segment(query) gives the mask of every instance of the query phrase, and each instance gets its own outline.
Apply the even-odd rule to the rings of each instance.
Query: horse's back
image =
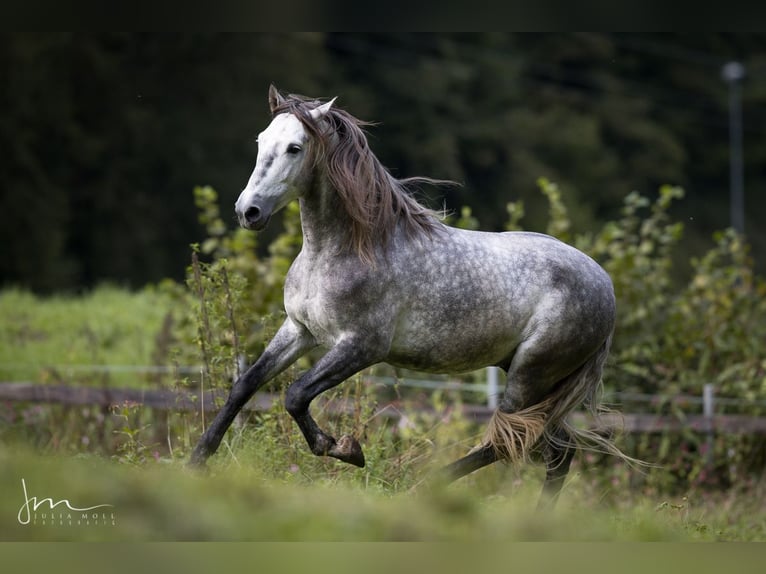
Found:
[[[559,297],[562,304],[585,308],[587,301],[606,308],[614,307],[614,294],[611,279],[601,266],[585,253],[551,236],[539,233],[518,231],[499,233],[470,231],[447,227],[443,236],[434,238],[412,253],[412,261],[404,266],[414,277],[416,283],[426,287],[430,297],[444,301],[461,297],[464,309],[492,308],[500,304],[522,315],[528,315],[539,304],[552,297]]]
[[[519,344],[534,337],[543,338],[555,345],[598,348],[611,333],[614,321],[614,296],[611,281],[605,271],[584,253],[550,236],[527,232],[489,233],[446,228],[442,233],[416,247],[398,254],[399,274],[396,283],[401,292],[398,321],[392,347],[392,362],[415,368],[454,371],[471,370],[488,364],[509,365]]]

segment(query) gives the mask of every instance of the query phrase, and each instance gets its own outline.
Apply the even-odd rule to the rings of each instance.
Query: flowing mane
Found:
[[[364,262],[373,263],[376,257],[376,245],[381,244],[385,247],[400,224],[409,236],[424,235],[428,236],[441,227],[439,215],[421,204],[411,196],[411,189],[418,184],[438,184],[453,183],[424,177],[397,179],[381,164],[370,148],[363,128],[372,124],[356,118],[344,110],[332,107],[320,123],[313,119],[309,112],[321,104],[316,100],[290,93],[272,111],[274,116],[283,113],[291,113],[300,120],[315,142],[315,162],[325,162],[328,177],[351,221],[349,248],[353,249]],[[322,122],[329,122],[330,129],[323,129]]]

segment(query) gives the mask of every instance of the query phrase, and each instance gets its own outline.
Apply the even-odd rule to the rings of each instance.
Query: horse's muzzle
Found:
[[[255,205],[251,205],[243,212],[238,211],[237,215],[241,226],[249,230],[260,231],[264,229],[268,224],[270,220],[271,214]]]

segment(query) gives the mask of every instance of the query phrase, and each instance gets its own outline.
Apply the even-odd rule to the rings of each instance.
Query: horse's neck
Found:
[[[336,191],[332,189],[326,179],[320,177],[308,193],[300,199],[301,220],[304,250],[311,252],[337,253],[347,244],[351,221],[338,196]]]

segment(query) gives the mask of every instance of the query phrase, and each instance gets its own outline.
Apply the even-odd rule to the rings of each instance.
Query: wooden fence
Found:
[[[169,389],[135,389],[45,384],[26,382],[0,382],[0,401],[43,403],[75,406],[80,405],[100,406],[105,408],[126,403],[134,403],[160,410],[195,411],[213,412],[226,399],[227,391],[221,391],[216,394],[211,392],[177,391]],[[720,432],[730,434],[766,434],[766,417],[715,414],[713,401],[706,403],[703,414],[671,415],[644,413],[626,413],[606,416],[604,422],[630,433],[656,433],[688,429],[701,432]],[[385,418],[399,419],[413,413],[413,407],[406,407],[396,402],[389,402],[379,406],[375,416]],[[459,414],[469,419],[480,422],[488,420],[494,410],[490,406],[461,404]],[[257,393],[244,409],[252,411],[263,411],[272,407],[279,397],[273,394]],[[328,401],[324,407],[339,414],[349,411],[353,406],[337,401]],[[585,413],[573,413],[577,423],[588,424]],[[438,415],[432,408],[423,407],[416,410],[420,413],[427,411]]]

